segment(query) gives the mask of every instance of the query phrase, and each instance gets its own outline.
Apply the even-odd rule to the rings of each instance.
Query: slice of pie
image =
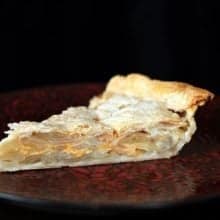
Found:
[[[54,115],[47,119],[41,122],[33,122],[25,121],[18,123],[9,123],[10,130],[6,132],[9,135],[0,142],[0,171],[12,171],[32,169],[37,169],[54,168],[66,166],[81,166],[114,163],[129,162],[139,161],[163,158],[169,158],[177,154],[184,145],[191,140],[191,138],[196,129],[194,115],[198,107],[205,104],[206,101],[213,98],[213,94],[206,90],[194,87],[185,83],[173,82],[165,82],[154,80],[139,74],[131,74],[127,76],[114,76],[107,85],[106,90],[100,95],[91,99],[89,107],[71,107],[64,111],[58,115]]]

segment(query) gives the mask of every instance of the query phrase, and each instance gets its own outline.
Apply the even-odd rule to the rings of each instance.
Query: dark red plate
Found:
[[[160,209],[184,204],[188,204],[215,199],[220,200],[220,97],[216,97],[214,100],[197,112],[196,117],[198,129],[191,142],[185,146],[179,155],[171,159],[167,159],[133,163],[128,163],[113,165],[106,165],[85,167],[67,168],[9,173],[0,173],[0,201],[22,206],[62,212],[89,211],[110,211],[126,209],[135,210]],[[52,86],[0,94],[0,130],[1,138],[4,136],[3,131],[7,129],[6,123],[23,120],[35,120],[40,121],[55,113],[59,113],[68,106],[83,105],[87,104],[89,98],[101,92],[104,86],[99,84],[77,84],[73,85]]]

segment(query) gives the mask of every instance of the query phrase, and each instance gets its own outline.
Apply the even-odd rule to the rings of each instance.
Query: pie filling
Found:
[[[77,139],[77,143],[72,136],[60,133],[34,133],[30,136],[25,137],[18,136],[7,143],[1,148],[0,155],[0,161],[7,163],[30,164],[41,162],[48,164],[52,161],[63,162],[73,162],[84,159],[100,159],[108,157],[122,156],[135,157],[135,158],[147,153],[151,153],[155,152],[160,153],[170,150],[177,145],[184,133],[183,128],[175,128],[177,129],[158,131],[153,135],[144,131],[137,131],[117,138],[116,141],[113,136],[111,141],[107,142],[98,141],[95,137],[88,139],[85,138]]]

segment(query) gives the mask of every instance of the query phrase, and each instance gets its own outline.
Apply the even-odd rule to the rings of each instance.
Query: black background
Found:
[[[2,39],[0,51],[2,55],[0,69],[1,78],[0,91],[50,84],[69,83],[83,81],[106,81],[114,74],[118,73],[141,72],[157,78],[172,80],[182,80],[210,89],[215,92],[219,92],[219,84],[218,75],[220,70],[219,63],[219,19],[220,15],[218,5],[212,1],[168,1],[159,0],[149,1],[145,0],[101,1],[82,0],[78,1],[49,1],[35,0],[23,1],[7,0],[0,3],[1,28],[0,33]]]

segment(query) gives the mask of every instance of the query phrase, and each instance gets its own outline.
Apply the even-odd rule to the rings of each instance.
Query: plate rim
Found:
[[[146,211],[167,210],[169,209],[186,207],[194,205],[202,205],[206,204],[210,205],[214,203],[215,204],[220,204],[220,194],[216,194],[208,195],[201,197],[200,196],[189,198],[181,199],[174,201],[146,202],[140,203],[136,205],[132,205],[119,203],[105,204],[91,203],[93,204],[82,202],[68,202],[45,199],[31,198],[32,197],[18,195],[11,193],[0,192],[0,202],[8,205],[12,205],[17,207],[26,208],[39,211],[44,211],[52,213],[63,214],[86,214],[84,213],[91,214],[109,214],[121,212],[125,212]]]

